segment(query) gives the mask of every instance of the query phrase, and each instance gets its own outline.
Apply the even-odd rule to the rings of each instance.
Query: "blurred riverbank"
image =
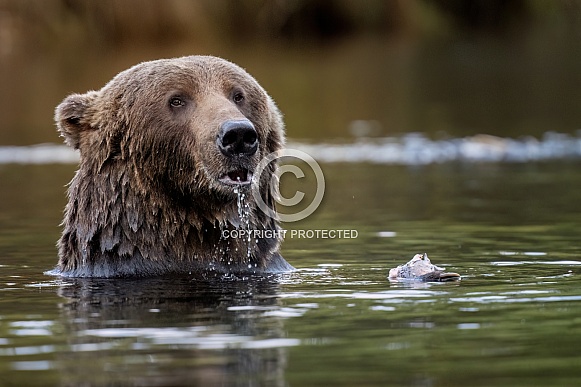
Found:
[[[515,138],[528,134],[539,139],[548,131],[574,134],[581,121],[581,54],[580,1],[539,2],[535,1],[377,1],[355,2],[330,1],[234,2],[217,1],[117,2],[59,1],[3,1],[0,5],[0,145],[25,145],[60,142],[52,119],[54,107],[69,93],[98,89],[117,73],[141,61],[182,55],[203,54],[222,56],[243,66],[270,92],[284,113],[289,137],[324,142],[338,139],[350,141],[359,136],[357,122],[373,122],[365,136],[381,138],[419,131],[432,139],[487,134]]]

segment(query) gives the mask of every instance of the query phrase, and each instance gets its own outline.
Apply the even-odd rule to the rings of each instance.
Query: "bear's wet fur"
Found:
[[[257,185],[262,200],[272,208],[275,202],[268,184],[275,169],[275,164],[269,165],[259,180],[251,174],[265,156],[282,148],[284,144],[284,126],[281,114],[271,98],[252,76],[235,64],[219,58],[207,56],[190,56],[141,63],[119,74],[100,90],[68,96],[56,109],[55,118],[58,130],[68,145],[80,151],[80,167],[69,185],[61,238],[58,242],[59,262],[53,273],[74,277],[105,277],[148,276],[206,271],[220,273],[263,273],[288,271],[293,269],[279,254],[280,236],[278,221],[259,209],[251,194],[251,187]],[[242,227],[252,230],[271,230],[263,234],[273,238],[226,238],[227,232]],[[239,194],[244,196],[243,220],[239,213]]]

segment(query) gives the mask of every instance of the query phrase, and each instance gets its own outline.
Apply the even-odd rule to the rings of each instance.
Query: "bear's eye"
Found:
[[[169,101],[169,105],[174,108],[185,106],[185,103],[183,99],[179,97],[172,97]]]
[[[241,92],[235,92],[233,96],[233,101],[238,104],[244,101],[245,98],[243,93]]]

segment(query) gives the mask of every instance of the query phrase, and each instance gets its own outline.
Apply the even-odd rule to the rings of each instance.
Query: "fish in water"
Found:
[[[400,279],[411,280],[416,280],[428,282],[438,282],[459,280],[462,278],[459,274],[451,272],[445,272],[445,269],[432,264],[426,252],[423,254],[416,254],[410,261],[405,264],[389,270],[389,279],[392,280]]]

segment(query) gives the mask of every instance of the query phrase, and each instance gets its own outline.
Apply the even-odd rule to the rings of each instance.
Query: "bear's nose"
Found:
[[[217,140],[218,147],[223,154],[229,157],[239,155],[250,156],[256,153],[258,146],[258,135],[252,123],[247,120],[228,120],[221,125]]]

